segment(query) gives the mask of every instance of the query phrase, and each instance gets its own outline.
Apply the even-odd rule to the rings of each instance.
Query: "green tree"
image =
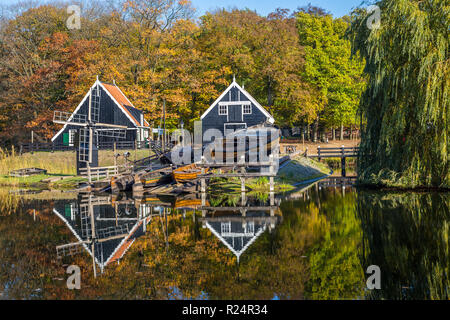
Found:
[[[449,2],[445,0],[424,1],[412,0],[384,0],[376,3],[381,9],[381,28],[371,30],[366,26],[370,15],[360,10],[354,13],[350,33],[353,51],[366,59],[366,71],[368,75],[368,86],[363,96],[360,106],[362,114],[367,125],[363,130],[361,149],[366,156],[361,158],[358,168],[360,180],[366,183],[414,187],[421,186],[445,187],[450,185],[449,164],[449,90],[450,86],[449,73],[449,41],[450,9]]]
[[[335,19],[330,15],[302,12],[297,13],[297,26],[299,34],[300,44],[305,49],[305,63],[303,71],[303,78],[318,94],[314,115],[315,133],[314,141],[316,139],[319,121],[323,120],[326,125],[332,127],[341,126],[341,140],[343,136],[343,126],[354,124],[356,119],[356,112],[364,85],[362,76],[363,64],[359,59],[351,57],[350,42],[345,39],[345,32],[348,26],[344,19]]]

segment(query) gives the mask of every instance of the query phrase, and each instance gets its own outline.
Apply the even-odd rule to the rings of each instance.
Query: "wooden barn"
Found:
[[[204,113],[201,117],[202,123],[202,128],[203,136],[208,129],[215,129],[221,131],[223,135],[242,129],[248,128],[253,126],[266,123],[273,124],[275,120],[252,96],[234,80],[231,84],[222,94]],[[203,140],[203,143],[206,144],[212,141]]]
[[[98,95],[94,98],[99,99],[100,110],[98,122],[109,124],[128,126],[125,141],[132,141],[143,142],[149,137],[149,124],[144,118],[142,111],[137,109],[133,105],[116,84],[110,84],[101,82],[97,79],[91,88],[99,88],[99,90],[93,90]],[[73,146],[76,133],[79,127],[66,124],[52,139],[52,143],[62,145]],[[90,90],[86,94],[83,99],[74,111],[72,115],[88,115]],[[98,137],[98,142],[111,141],[112,138],[102,137]]]

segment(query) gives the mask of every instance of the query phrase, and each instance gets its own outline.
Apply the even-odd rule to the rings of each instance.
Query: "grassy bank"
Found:
[[[41,152],[27,153],[20,155],[13,148],[11,153],[7,153],[0,149],[0,185],[7,186],[35,188],[54,188],[61,189],[74,187],[79,183],[86,180],[82,178],[76,177],[55,181],[51,183],[45,183],[41,180],[54,177],[75,176],[76,172],[76,153],[73,151]],[[14,170],[34,167],[47,170],[47,175],[39,175],[22,178],[10,177],[8,173]],[[99,153],[99,166],[110,166],[114,165],[114,152],[111,150],[101,150]],[[117,152],[123,155],[126,152],[130,152],[129,160],[140,159],[150,155],[150,150],[137,150],[136,155],[134,150],[121,150]],[[125,160],[123,156],[118,158],[118,165],[124,164]]]
[[[68,189],[76,187],[78,183],[87,181],[86,179],[75,176],[76,171],[75,167],[76,161],[75,156],[75,152],[42,152],[28,153],[21,155],[16,154],[14,150],[8,155],[0,149],[0,186],[4,186],[49,189]],[[294,189],[293,184],[323,176],[329,173],[330,169],[325,164],[299,156],[283,167],[281,167],[275,180],[275,192],[286,192]],[[212,184],[219,190],[223,190],[240,191],[240,178],[232,179],[216,179]],[[9,172],[13,170],[35,167],[47,170],[47,174],[43,175],[38,175],[22,178],[10,177]],[[258,192],[264,192],[268,190],[269,186],[269,179],[261,176],[260,178],[248,179],[246,184],[249,189]],[[112,150],[108,151],[99,151],[99,166],[110,166],[114,165],[114,155]],[[133,150],[128,150],[131,154],[129,160],[140,159],[150,155],[149,150],[138,150],[136,156]],[[123,157],[119,157],[118,164],[124,164],[125,160]],[[53,178],[51,182],[43,182],[44,179]],[[127,151],[119,151],[122,154]]]
[[[293,185],[309,180],[322,177],[330,173],[330,168],[324,164],[311,159],[310,159],[299,156],[280,168],[274,182],[275,182],[275,192],[279,193],[293,191],[296,187]],[[215,192],[239,192],[241,187],[241,183],[239,178],[220,178],[213,181],[210,187]],[[255,178],[247,179],[246,186],[251,192],[259,193],[268,191],[270,186],[268,177],[261,177],[259,178]]]
[[[42,174],[28,177],[21,178],[15,177],[11,177],[7,175],[0,175],[0,186],[7,186],[15,188],[23,187],[28,188],[35,188],[40,189],[44,188],[61,189],[70,189],[76,187],[78,183],[87,181],[87,179],[80,177],[65,175]],[[56,181],[48,182],[44,182],[42,181],[49,178],[56,178],[54,179],[62,178]]]
[[[330,168],[324,164],[309,158],[298,156],[286,165],[281,167],[278,173],[277,180],[283,183],[288,184],[294,184],[306,181],[324,176],[330,173]]]

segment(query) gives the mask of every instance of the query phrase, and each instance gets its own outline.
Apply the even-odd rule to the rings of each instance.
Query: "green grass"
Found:
[[[281,168],[275,178],[275,192],[279,193],[293,191],[295,188],[294,184],[324,176],[330,173],[330,169],[327,165],[311,159],[300,156]],[[212,180],[211,189],[215,193],[240,192],[241,182],[239,178],[217,178]],[[250,189],[254,193],[259,193],[268,192],[270,187],[269,182],[269,178],[265,177],[261,177],[257,178],[251,178],[246,180],[246,187]]]
[[[293,184],[317,178],[321,177],[330,173],[330,168],[324,164],[308,158],[302,157],[297,157],[285,166],[280,169],[277,176],[278,180],[284,183],[289,184]]]
[[[76,187],[78,183],[87,181],[87,179],[80,177],[73,177],[49,183],[42,182],[42,180],[49,178],[56,177],[64,177],[64,175],[56,174],[41,174],[27,177],[11,177],[7,175],[0,175],[0,186],[22,187],[33,188],[49,188],[66,189]]]
[[[26,153],[19,156],[13,148],[11,153],[7,153],[0,149],[0,186],[5,186],[37,188],[49,188],[66,189],[76,187],[79,183],[87,180],[80,177],[75,177],[49,183],[40,182],[46,178],[62,176],[76,176],[76,153],[73,151],[49,152],[42,152]],[[9,176],[9,172],[19,169],[30,168],[33,167],[39,168],[47,170],[47,175],[37,175],[21,178]],[[113,150],[101,150],[99,153],[99,167],[114,166],[114,154]],[[134,150],[121,150],[116,152],[123,155],[126,152],[130,152],[129,160],[132,161],[150,156],[152,153],[148,150],[137,150],[136,155]],[[122,155],[118,159],[117,165],[121,165],[125,164],[125,160]]]
[[[14,148],[10,154],[5,153],[1,148],[0,151],[0,175],[8,175],[10,171],[19,169],[36,167],[47,170],[49,174],[74,175],[76,174],[76,153],[73,151],[49,152],[41,152],[27,153],[20,155],[16,153]],[[101,150],[99,153],[99,166],[114,166],[114,152],[111,150]],[[130,161],[147,157],[151,154],[149,150],[138,150],[135,157],[135,150],[121,150],[116,152],[122,155],[126,152],[130,152],[131,156],[129,158]],[[123,156],[118,158],[118,165],[126,164]]]

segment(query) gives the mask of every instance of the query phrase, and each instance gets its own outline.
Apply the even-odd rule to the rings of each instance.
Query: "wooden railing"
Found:
[[[48,143],[24,143],[19,146],[19,153],[40,152],[44,152],[67,151],[75,151],[77,147],[62,144],[58,144],[50,142]],[[144,141],[116,141],[116,149],[127,150],[138,149],[142,149],[149,148],[148,142]],[[114,149],[114,141],[108,142],[99,142],[97,146],[98,150],[110,150]]]
[[[22,144],[19,146],[19,150],[20,154],[24,153],[41,151],[42,152],[66,151],[73,151],[76,149],[72,146],[71,146],[60,144],[56,144],[49,142],[51,143],[26,143]]]
[[[98,180],[105,179],[109,179],[112,177],[125,172],[129,170],[129,167],[125,166],[110,166],[108,167],[102,167],[84,168],[80,169],[80,176],[88,178],[89,176],[89,171],[90,169],[90,174],[92,179]]]
[[[317,155],[309,155],[308,152],[305,152],[305,156],[308,157],[318,158],[320,162],[322,157],[323,158],[336,158],[353,157],[357,157],[359,153],[359,147],[351,147],[325,148],[321,148],[320,145],[317,149]]]

